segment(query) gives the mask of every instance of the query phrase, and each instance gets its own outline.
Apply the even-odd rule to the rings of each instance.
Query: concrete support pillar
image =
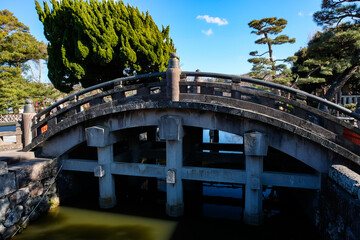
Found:
[[[179,62],[177,54],[175,52],[170,54],[170,58],[167,71],[166,72],[167,89],[166,92],[168,98],[172,101],[179,101],[180,89],[179,83],[180,81],[181,70],[179,66]]]
[[[263,160],[263,156],[267,156],[268,142],[267,137],[265,134],[258,132],[250,132],[244,134],[244,148],[246,159],[246,175],[245,198],[244,223],[251,225],[261,225],[263,222],[262,195],[262,184]]]
[[[32,120],[35,115],[36,115],[35,110],[33,105],[33,101],[29,99],[28,98],[25,102],[24,111],[22,117],[22,123],[23,141],[23,145],[24,147],[30,144],[33,138],[31,128],[32,124]]]
[[[159,129],[160,139],[166,140],[166,171],[167,193],[166,214],[172,217],[178,217],[183,215],[184,208],[183,197],[183,186],[181,172],[182,174],[183,158],[183,136],[182,119],[177,116],[164,116],[161,117]]]
[[[99,204],[101,208],[111,208],[116,205],[116,201],[115,186],[114,177],[111,173],[111,165],[114,160],[113,157],[113,149],[112,140],[110,136],[109,128],[102,126],[96,126],[94,127],[86,128],[86,137],[88,146],[97,147],[98,161],[98,166],[95,167],[94,172],[95,176],[99,178],[99,190],[100,194],[99,199]]]

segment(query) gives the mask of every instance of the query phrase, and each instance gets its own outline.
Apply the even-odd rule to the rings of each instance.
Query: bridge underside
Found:
[[[295,135],[286,128],[280,128],[262,121],[243,117],[233,114],[195,109],[159,108],[128,111],[93,119],[82,124],[77,125],[50,138],[36,149],[38,155],[56,157],[62,160],[64,170],[87,172],[94,172],[95,176],[99,177],[100,195],[100,205],[105,208],[114,206],[116,202],[114,175],[122,175],[166,179],[167,185],[167,213],[171,216],[180,216],[183,212],[183,193],[182,180],[243,184],[246,186],[245,197],[245,212],[244,218],[247,223],[255,225],[262,224],[262,186],[272,186],[311,189],[320,189],[321,174],[328,172],[329,158],[328,151],[309,139],[300,135]],[[206,129],[230,133],[241,137],[243,141],[228,144],[220,143],[216,140],[210,143],[204,141],[203,134]]]

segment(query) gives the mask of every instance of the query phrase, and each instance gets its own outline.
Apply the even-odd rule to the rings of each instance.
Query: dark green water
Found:
[[[176,222],[167,220],[154,219],[134,216],[82,209],[67,207],[59,207],[40,219],[29,227],[14,239],[18,240],[43,239],[55,240],[74,239],[105,239],[116,239],[137,240],[135,239],[151,240],[155,239],[164,240],[170,239],[176,227]]]
[[[110,210],[100,210],[97,206],[97,196],[83,196],[64,203],[68,206],[61,206],[32,224],[19,235],[13,239],[18,240],[33,240],[38,239],[61,240],[67,239],[88,240],[96,239],[153,240],[226,239],[262,239],[271,240],[280,239],[301,240],[320,239],[313,226],[296,206],[289,208],[285,207],[275,210],[265,204],[267,214],[264,225],[260,227],[253,227],[243,224],[241,220],[242,211],[241,194],[228,193],[236,198],[225,198],[217,196],[235,190],[226,188],[222,189],[218,187],[213,191],[208,187],[202,192],[213,196],[201,197],[201,201],[193,201],[194,197],[190,194],[185,195],[185,216],[176,220],[165,216],[165,195],[159,192],[157,196],[148,197],[140,192],[135,196],[122,196],[117,208]]]

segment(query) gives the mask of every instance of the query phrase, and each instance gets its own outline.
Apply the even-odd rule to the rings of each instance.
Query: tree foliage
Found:
[[[250,52],[250,54],[253,58],[248,59],[249,62],[253,64],[252,70],[249,75],[262,79],[268,79],[272,80],[281,75],[284,78],[290,74],[290,72],[287,68],[284,62],[289,61],[288,59],[275,59],[273,52],[273,45],[281,45],[287,43],[294,43],[295,39],[285,35],[279,35],[287,25],[287,21],[282,18],[278,19],[275,17],[271,18],[265,18],[258,20],[254,20],[248,23],[249,27],[255,29],[251,33],[258,35],[260,38],[255,41],[256,44],[266,44],[268,51],[260,54],[256,51]],[[282,62],[281,64],[277,64],[277,62]],[[277,37],[271,38],[272,35]]]
[[[331,26],[338,25],[341,23],[345,23],[345,21],[350,22],[348,23],[358,24],[360,19],[360,8],[357,4],[357,2],[360,2],[359,0],[323,0],[322,3],[321,10],[313,14],[314,21],[321,26]]]
[[[59,1],[51,0],[51,8],[44,1],[44,11],[36,0],[36,7],[39,17],[44,26],[44,33],[49,42],[48,49],[49,58],[48,60],[49,78],[56,88],[65,92],[69,92],[73,86],[79,83],[84,87],[86,87],[127,75],[135,72],[139,74],[165,71],[171,52],[175,51],[172,40],[169,36],[169,26],[160,31],[148,12],[144,13],[133,7],[125,4],[121,1],[103,1],[65,0]]]
[[[2,10],[0,13],[0,65],[6,65],[12,67],[16,67],[20,68],[23,64],[32,59],[42,59],[46,58],[46,52],[40,51],[41,45],[45,44],[37,41],[30,33],[29,28],[19,21],[10,11],[6,10]]]
[[[12,108],[16,111],[23,106],[25,99],[30,98],[39,101],[43,101],[53,95],[48,92],[54,92],[50,87],[33,83],[28,81],[24,78],[24,74],[28,69],[27,62],[33,60],[46,59],[46,51],[43,51],[45,44],[36,40],[30,33],[29,28],[22,23],[8,10],[0,10],[0,93],[0,113],[2,114],[7,113],[7,109]]]
[[[326,28],[324,31],[316,33],[313,38],[309,41],[307,48],[300,49],[295,55],[298,58],[294,64],[293,71],[300,75],[298,86],[307,91],[312,92],[319,88],[328,89],[325,96],[330,101],[340,89],[346,85],[354,93],[359,91],[359,71],[360,61],[359,57],[360,51],[360,25],[343,24],[333,28]]]

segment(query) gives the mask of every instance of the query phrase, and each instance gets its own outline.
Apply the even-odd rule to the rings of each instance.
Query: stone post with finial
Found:
[[[36,115],[35,110],[33,105],[33,101],[31,99],[27,99],[25,102],[23,115],[22,116],[22,123],[23,139],[23,143],[24,147],[30,144],[32,140],[32,133],[31,129],[32,121],[33,117]]]
[[[193,89],[193,93],[195,93],[200,94],[201,92],[201,87],[199,86],[195,86]],[[203,82],[202,78],[200,76],[196,76],[194,80],[194,82]],[[200,72],[199,68],[198,70],[197,68],[196,72]]]
[[[179,83],[180,81],[181,70],[179,66],[179,60],[177,54],[174,52],[170,54],[170,58],[167,71],[166,71],[167,91],[166,89],[167,98],[172,100],[170,101],[179,101],[180,89]]]

